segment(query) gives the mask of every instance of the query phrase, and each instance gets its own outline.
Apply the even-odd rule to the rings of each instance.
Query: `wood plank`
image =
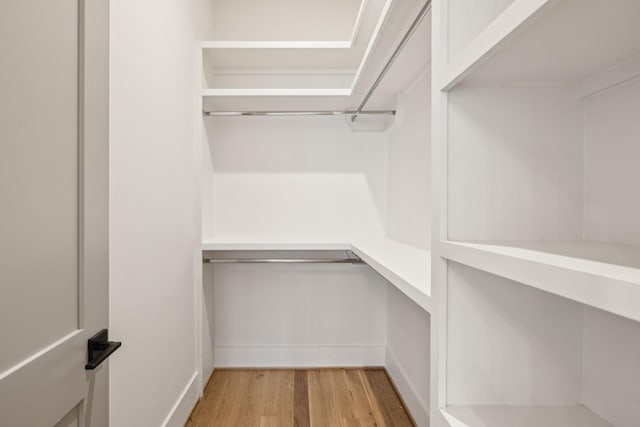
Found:
[[[308,390],[307,372],[303,370],[295,370],[294,393],[294,427],[310,427],[309,401]]]
[[[349,390],[352,396],[354,412],[361,425],[366,426],[378,426],[382,427],[385,425],[383,416],[376,403],[375,398],[369,390],[365,374],[363,370],[347,370],[345,373],[347,378]]]
[[[259,427],[356,427],[375,426],[379,427],[412,426],[410,421],[384,370],[346,369],[317,369],[307,370],[221,370],[214,373],[207,387],[203,398],[196,407],[185,427],[224,427],[228,426]]]
[[[266,372],[266,383],[265,394],[263,400],[261,417],[265,419],[264,423],[270,423],[276,420],[278,426],[287,427],[293,427],[294,423],[294,372],[290,370],[286,371],[280,370],[271,370]]]
[[[191,418],[192,427],[205,427],[209,425],[211,419],[215,417],[216,412],[220,412],[222,405],[222,401],[221,397],[227,394],[228,384],[224,379],[224,376],[221,372],[215,371],[211,377],[209,382],[206,387],[202,398],[193,412]]]
[[[327,373],[331,379],[332,388],[326,391],[332,394],[341,420],[341,425],[345,426],[355,424],[354,420],[358,420],[357,416],[354,410],[354,406],[353,397],[349,389],[348,382],[345,369],[339,370],[332,370]]]
[[[357,372],[363,371],[348,371],[343,369],[339,370],[332,370],[316,371],[309,373],[309,393],[311,426],[333,426],[354,427],[374,425],[384,427],[383,417],[376,418],[370,400],[364,390],[364,386]],[[350,372],[356,372],[355,376]]]
[[[385,371],[381,370],[367,370],[365,373],[368,386],[376,402],[372,405],[378,408],[384,418],[384,422],[387,427],[413,427],[413,424],[401,402],[394,390],[389,380]]]
[[[330,391],[333,387],[333,382],[331,376],[325,371],[316,370],[307,372],[309,392],[309,407],[311,426],[341,426],[341,417],[339,412],[333,395]]]
[[[215,394],[213,397],[212,416],[204,426],[211,427],[230,425],[248,425],[243,423],[246,415],[247,396],[251,374],[245,371],[229,372],[220,372],[219,377],[220,384],[216,385],[214,380],[214,386],[212,390]]]

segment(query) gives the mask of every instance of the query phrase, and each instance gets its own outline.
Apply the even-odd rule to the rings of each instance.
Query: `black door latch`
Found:
[[[114,342],[108,341],[108,329],[104,329],[88,340],[88,362],[85,367],[86,370],[94,370],[101,364],[123,344],[120,342]]]

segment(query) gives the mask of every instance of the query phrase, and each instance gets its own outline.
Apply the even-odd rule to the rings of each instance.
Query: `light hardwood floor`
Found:
[[[198,403],[185,427],[356,427],[374,426],[385,427],[412,427],[413,424],[383,369],[320,369],[316,370],[216,370],[206,388],[203,399]]]

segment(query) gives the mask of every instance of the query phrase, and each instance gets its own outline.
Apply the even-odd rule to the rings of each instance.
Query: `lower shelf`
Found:
[[[542,426],[549,427],[614,427],[584,406],[576,405],[572,406],[449,406],[440,412],[452,427],[538,427]]]
[[[521,283],[640,322],[640,246],[587,241],[446,241],[440,244],[441,253],[444,258]]]
[[[350,250],[402,292],[427,312],[431,312],[430,258],[431,252],[392,240],[382,239],[359,239],[354,242],[346,243],[331,241],[316,241],[312,239],[296,241],[279,241],[275,242],[230,240],[202,243],[202,251],[258,251],[333,250]]]

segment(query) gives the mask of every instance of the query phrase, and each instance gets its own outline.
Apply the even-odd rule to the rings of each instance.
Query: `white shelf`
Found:
[[[412,300],[426,311],[431,314],[430,252],[391,240],[381,239],[375,240],[357,240],[351,244],[351,250]]]
[[[202,96],[274,96],[278,97],[301,96],[319,97],[330,96],[351,96],[362,71],[373,51],[373,47],[382,35],[382,27],[390,12],[393,0],[377,0],[361,3],[358,13],[354,18],[351,40],[340,40],[308,41],[304,40],[284,41],[263,40],[237,41],[220,40],[216,41],[203,41],[201,45],[204,73],[210,89],[203,91]],[[287,75],[306,74],[314,77],[318,81],[303,89],[291,88],[287,85],[279,89],[273,89],[267,86],[259,89],[250,89],[254,86],[270,82],[270,78],[287,77]],[[255,76],[249,87],[241,86],[218,89],[211,85],[218,75],[234,75],[245,80],[251,80],[257,69],[261,69],[263,76]],[[352,70],[347,87],[325,89],[316,87],[318,83],[324,87],[328,87],[324,80],[331,82],[331,78],[325,79],[326,70],[345,70]],[[284,76],[282,70],[287,70]]]
[[[301,41],[270,41],[258,40],[256,41],[205,41],[201,42],[201,49],[290,49],[350,49],[353,45],[353,41],[349,40],[315,41],[317,40]]]
[[[202,251],[266,251],[307,250],[311,251],[316,250],[351,250],[351,245],[334,241],[288,241],[268,242],[246,241],[217,241],[213,242],[206,242],[202,244]]]
[[[538,427],[542,426],[549,427],[614,427],[584,406],[574,405],[576,406],[450,406],[440,412],[452,427]]]
[[[515,0],[455,58],[452,59],[446,69],[442,86],[442,90],[449,90],[468,75],[472,70],[485,60],[517,29],[526,21],[540,12],[548,5],[549,0]]]
[[[347,97],[351,95],[351,89],[337,88],[323,88],[319,89],[303,88],[255,88],[247,89],[236,88],[234,89],[203,89],[202,94],[205,97],[277,97],[284,96],[305,97],[330,96],[328,97],[341,96]]]
[[[202,94],[205,111],[291,111],[302,110],[321,111],[325,110],[336,111],[356,109],[400,40],[400,36],[408,27],[421,7],[420,3],[382,0],[367,5],[369,17],[364,17],[363,24],[358,28],[366,34],[360,34],[350,50],[333,42],[223,41],[202,42],[202,64],[204,75]],[[430,17],[428,17],[410,40],[392,69],[366,105],[366,110],[395,110],[397,106],[397,95],[413,83],[430,64]]]
[[[361,239],[351,243],[332,241],[278,241],[268,242],[246,241],[222,241],[206,242],[202,244],[202,251],[224,251],[315,250],[351,250],[376,271],[427,312],[431,313],[430,258],[430,252],[395,241],[386,239]]]
[[[636,246],[586,241],[521,241],[501,242],[497,241],[475,242],[459,242],[450,241],[441,243],[442,256],[448,259],[582,303],[625,317],[640,321],[640,247]]]
[[[640,52],[640,29],[637,24],[637,18],[640,14],[640,1],[622,1],[609,5],[596,0],[516,0],[494,21],[457,57],[448,66],[441,87],[447,91],[463,80],[498,83],[521,82],[534,84],[547,83],[578,83],[615,65],[622,63]]]

